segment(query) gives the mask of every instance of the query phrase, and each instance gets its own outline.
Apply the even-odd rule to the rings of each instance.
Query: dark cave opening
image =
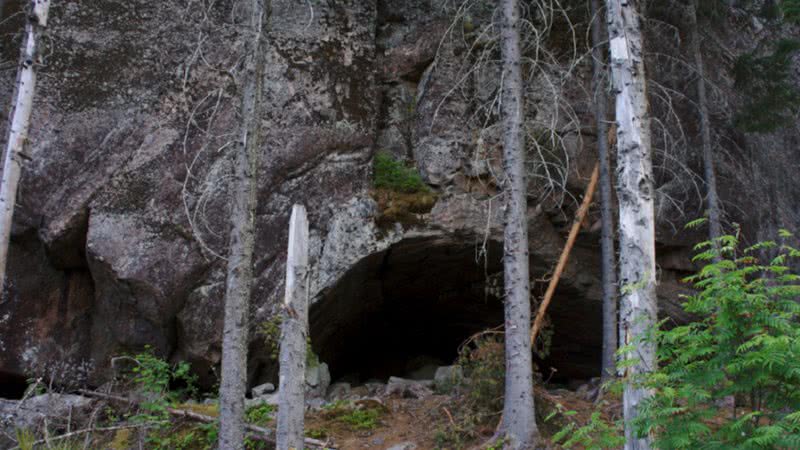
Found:
[[[5,372],[0,371],[0,398],[14,400],[22,399],[28,386],[28,383],[25,377]]]
[[[332,379],[357,384],[373,381],[385,382],[390,376],[424,379],[431,379],[436,367],[451,364],[457,359],[459,346],[474,333],[503,324],[501,243],[487,243],[485,257],[480,253],[481,244],[440,237],[421,237],[406,239],[381,252],[370,255],[357,263],[310,308],[310,330],[313,349],[330,368]],[[577,292],[559,291],[549,313],[554,326],[550,356],[545,360],[536,362],[544,378],[559,383],[592,378],[600,375],[601,327],[601,304],[580,297]]]

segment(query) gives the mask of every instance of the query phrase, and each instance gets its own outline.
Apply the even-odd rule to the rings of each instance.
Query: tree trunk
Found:
[[[37,46],[39,38],[43,33],[47,25],[50,0],[32,0],[29,7],[25,41],[22,48],[16,86],[16,94],[6,150],[4,156],[2,179],[0,183],[0,236],[0,297],[4,289],[8,251],[16,199],[21,173],[21,160],[24,156],[24,148],[27,141],[36,83]]]
[[[294,205],[289,226],[289,242],[286,269],[285,294],[279,362],[279,405],[277,421],[277,448],[302,450],[304,435],[305,383],[308,311],[307,288],[308,258],[308,224],[305,207],[299,205]]]
[[[704,69],[704,60],[700,48],[700,36],[697,18],[697,0],[692,0],[689,9],[692,22],[691,27],[692,52],[696,71],[698,75],[697,90],[702,142],[702,156],[704,167],[704,175],[707,192],[707,208],[709,224],[709,239],[714,241],[722,235],[721,212],[717,190],[716,178],[713,158],[711,132]]]
[[[650,371],[655,365],[655,345],[645,339],[655,325],[657,308],[654,228],[654,195],[651,138],[642,40],[636,3],[630,0],[608,0],[608,16],[612,75],[616,96],[617,144],[617,194],[619,206],[620,275],[621,289],[620,341],[622,345],[635,348],[623,357],[636,361],[625,370],[627,377],[623,396],[626,440],[625,449],[650,449],[649,438],[639,439],[635,437],[631,422],[637,415],[642,401],[651,394],[638,383],[640,375]]]
[[[504,275],[505,289],[505,355],[506,367],[503,421],[501,432],[508,440],[506,446],[513,449],[532,449],[539,434],[535,422],[532,377],[532,352],[529,338],[531,309],[530,296],[527,221],[527,209],[523,123],[524,116],[519,25],[519,11],[517,0],[502,0],[501,5],[503,16],[501,29],[503,70],[502,115],[504,131],[504,144],[503,149],[505,181]]]
[[[253,260],[257,178],[256,173],[260,148],[260,116],[258,112],[262,94],[264,63],[264,28],[269,12],[268,0],[252,0],[247,16],[250,24],[247,28],[249,36],[242,72],[241,95],[241,139],[235,151],[233,190],[226,287],[220,394],[220,420],[219,443],[221,449],[243,449],[245,440],[244,405],[246,387],[249,304],[253,281]]]
[[[582,202],[578,210],[566,242],[558,261],[549,284],[534,320],[531,333],[531,346],[535,348],[536,339],[540,330],[548,307],[551,302],[559,282],[568,262],[570,254],[582,225],[589,210],[596,189],[599,173],[599,162],[594,168]]]
[[[602,364],[602,379],[608,379],[616,373],[615,354],[617,347],[617,285],[615,261],[611,183],[607,119],[607,94],[603,84],[603,75],[606,70],[604,62],[604,50],[603,21],[600,15],[600,0],[591,0],[591,9],[593,20],[592,24],[594,109],[597,132],[598,157],[600,170],[599,186],[601,217],[601,275],[603,290],[603,325]]]

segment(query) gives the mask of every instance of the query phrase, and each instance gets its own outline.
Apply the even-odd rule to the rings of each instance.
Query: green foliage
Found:
[[[461,347],[457,363],[463,369],[463,376],[452,394],[459,399],[452,409],[453,420],[437,429],[434,437],[438,448],[463,448],[481,436],[481,429],[493,429],[503,407],[505,368],[503,334],[498,332],[486,332],[475,336]]]
[[[218,423],[198,424],[194,423],[175,427],[162,427],[150,433],[147,437],[147,448],[155,450],[210,450],[215,449],[218,443]]]
[[[784,17],[786,21],[796,23],[800,23],[800,0],[783,0],[781,5],[783,10]]]
[[[566,449],[571,449],[577,446],[587,450],[597,450],[623,448],[625,442],[623,426],[620,422],[610,423],[604,419],[599,410],[593,411],[587,423],[582,425],[572,419],[578,413],[565,409],[562,404],[557,404],[555,410],[545,418],[546,422],[558,416],[567,419],[567,424],[558,431],[551,439],[552,443]]]
[[[372,430],[378,427],[380,423],[379,419],[385,411],[381,406],[375,404],[365,403],[354,403],[350,401],[339,400],[323,406],[323,417],[345,425],[353,431],[359,431]]]
[[[685,299],[684,309],[698,320],[687,325],[657,331],[659,369],[647,377],[645,384],[655,395],[643,403],[642,414],[635,422],[638,433],[655,435],[655,447],[662,449],[769,449],[800,448],[800,303],[800,277],[789,268],[788,261],[800,257],[800,251],[784,242],[764,242],[740,251],[738,236],[723,236],[715,244],[706,241],[696,247],[700,253],[693,259],[708,263],[698,274],[689,278],[699,292]],[[779,255],[766,262],[758,259],[767,249]],[[792,238],[785,230],[781,235],[784,241]]]
[[[276,410],[275,406],[267,403],[263,403],[258,405],[252,406],[246,409],[245,418],[247,422],[260,425],[264,425],[271,421]]]
[[[746,99],[742,109],[735,117],[735,124],[747,132],[770,132],[792,121],[800,105],[800,93],[790,80],[791,56],[800,49],[800,42],[783,38],[775,44],[773,52],[769,55],[759,57],[752,53],[745,54],[738,58],[734,66],[735,88],[742,93],[742,97]]]
[[[271,319],[264,321],[257,326],[257,334],[262,336],[266,348],[269,352],[269,358],[276,362],[279,358],[282,320],[281,315],[274,315]],[[318,357],[313,351],[311,343],[310,336],[308,336],[306,350],[306,366],[312,369],[320,364]]]
[[[173,365],[155,355],[150,347],[146,346],[144,352],[128,357],[136,363],[131,369],[131,379],[146,399],[141,404],[143,413],[133,417],[137,420],[148,421],[156,420],[165,421],[170,417],[167,411],[168,406],[183,398],[196,394],[195,382],[197,378],[191,372],[191,367],[186,361]],[[169,389],[173,385],[182,385],[180,389]]]
[[[196,395],[196,376],[192,374],[190,365],[184,361],[173,365],[155,355],[150,347],[146,346],[143,352],[121,358],[134,362],[128,375],[139,394],[145,400],[140,403],[140,412],[129,419],[136,422],[151,422],[156,425],[147,434],[147,447],[155,450],[178,449],[212,449],[217,443],[218,427],[217,423],[205,424],[174,424],[170,419],[168,408],[177,406],[183,409],[195,410],[203,407],[202,413],[208,415],[207,409],[216,410],[216,405],[179,404],[179,402]],[[108,418],[114,419],[112,412]]]
[[[430,190],[424,182],[416,169],[411,167],[407,167],[404,163],[393,158],[388,152],[380,151],[375,155],[374,164],[374,187],[380,189],[384,189],[397,192],[412,193],[429,192]]]
[[[18,446],[20,450],[33,450],[36,439],[34,433],[27,429],[21,429],[19,428],[15,430],[15,436]]]
[[[353,430],[371,430],[376,429],[379,423],[380,411],[376,409],[356,409],[339,417],[339,421],[348,425]]]
[[[504,347],[502,335],[488,334],[477,339],[470,345],[462,348],[458,362],[463,369],[465,387],[471,408],[480,416],[491,416],[503,408],[505,370]]]
[[[307,436],[313,439],[324,439],[328,437],[329,433],[327,429],[323,427],[313,428],[306,431],[306,436]]]
[[[260,323],[257,328],[257,333],[263,338],[266,349],[271,359],[277,361],[279,357],[280,342],[282,318],[278,314],[269,319]]]

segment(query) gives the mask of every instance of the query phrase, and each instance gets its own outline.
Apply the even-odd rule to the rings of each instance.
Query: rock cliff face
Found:
[[[310,2],[274,0],[262,127],[268,133],[261,156],[253,324],[268,320],[282,291],[288,215],[295,201],[308,206],[312,231],[312,341],[323,360],[329,360],[335,377],[359,371],[356,354],[390,348],[395,362],[421,356],[448,359],[468,333],[501,323],[492,274],[499,272],[502,207],[493,177],[499,168],[496,132],[480,123],[494,123],[490,106],[499,80],[493,74],[491,40],[474,34],[492,15],[478,3],[467,14],[447,0],[326,0]],[[31,136],[14,225],[7,289],[0,307],[0,381],[39,372],[99,382],[108,377],[110,356],[150,345],[163,356],[191,361],[205,383],[212,384],[220,357],[230,152],[237,125],[235,72],[243,41],[236,26],[239,10],[235,0],[96,1],[55,2]],[[532,142],[541,129],[556,130],[560,140],[531,172],[530,222],[532,277],[538,279],[551,270],[595,158],[587,60],[554,87],[545,76],[535,76],[528,87]],[[721,195],[731,222],[741,222],[751,237],[779,226],[796,229],[800,222],[797,127],[766,135],[743,134],[727,128],[718,133],[724,148],[736,148],[720,158]],[[600,332],[599,231],[590,226],[580,237],[553,307],[553,362],[566,376],[591,377],[599,364]],[[691,269],[690,248],[702,235],[675,231],[686,220],[700,215],[701,196],[686,187],[699,172],[695,125],[690,125],[680,153],[661,156],[659,234],[661,294],[666,314],[673,314],[681,276]],[[372,156],[380,149],[413,163],[437,195],[436,205],[413,225],[380,223],[381,207],[371,198]],[[0,85],[4,140],[21,25],[19,1],[6,1],[3,10]],[[738,102],[724,62],[709,51],[708,71],[720,103]],[[251,381],[267,381],[275,372],[267,350],[254,329],[251,348]],[[732,16],[737,31],[717,33],[721,45],[734,55],[751,49],[741,36],[756,33],[757,25]],[[684,123],[694,123],[694,113],[683,99],[676,112]],[[655,36],[650,45],[658,48],[666,38]]]

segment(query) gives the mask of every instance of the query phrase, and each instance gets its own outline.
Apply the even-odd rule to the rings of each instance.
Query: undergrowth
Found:
[[[696,247],[700,252],[693,260],[707,264],[699,273],[686,279],[699,291],[685,298],[684,309],[698,319],[690,324],[657,331],[659,369],[642,382],[653,391],[653,397],[644,402],[641,416],[635,422],[640,433],[655,435],[655,447],[662,449],[777,449],[800,448],[800,303],[800,276],[796,270],[800,251],[790,244],[794,239],[790,233],[783,231],[779,241],[769,241],[742,249],[738,234],[721,237],[716,243],[704,242]]]

